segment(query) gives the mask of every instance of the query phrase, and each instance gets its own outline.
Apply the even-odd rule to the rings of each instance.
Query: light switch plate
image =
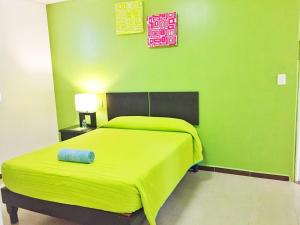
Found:
[[[286,74],[278,74],[277,83],[277,84],[281,86],[286,85]]]

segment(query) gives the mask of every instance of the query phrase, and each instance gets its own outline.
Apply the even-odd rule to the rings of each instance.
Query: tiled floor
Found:
[[[292,183],[232,175],[200,171],[200,172],[195,174],[189,173],[183,180],[160,211],[157,220],[157,225],[300,225],[300,185]],[[19,215],[20,221],[20,225],[74,225],[76,224],[65,221],[22,210],[20,210]],[[9,225],[7,214],[3,205],[2,210],[4,217],[4,225]]]

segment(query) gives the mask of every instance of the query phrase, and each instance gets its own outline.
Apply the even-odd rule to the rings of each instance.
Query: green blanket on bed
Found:
[[[194,164],[202,160],[202,150],[200,140],[194,127],[183,120],[165,118],[143,117],[120,117],[114,119],[99,129],[77,137],[5,162],[2,167],[2,171],[4,182],[8,189],[17,193],[44,200],[120,213],[131,213],[143,207],[147,218],[151,225],[155,225],[155,218],[160,208],[169,196],[190,167]],[[95,153],[96,157],[94,164],[82,164],[57,161],[57,154],[60,148],[92,149]]]

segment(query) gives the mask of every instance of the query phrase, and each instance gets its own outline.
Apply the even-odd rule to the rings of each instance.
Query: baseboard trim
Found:
[[[205,166],[198,166],[198,168],[199,170],[215,172],[230,174],[253,177],[268,179],[284,181],[289,181],[289,177],[287,176],[278,175],[262,173],[247,171],[246,171],[231,169],[217,167]]]

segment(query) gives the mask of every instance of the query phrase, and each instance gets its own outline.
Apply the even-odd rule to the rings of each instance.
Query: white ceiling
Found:
[[[55,3],[65,1],[67,0],[36,0],[39,2],[47,4]]]

